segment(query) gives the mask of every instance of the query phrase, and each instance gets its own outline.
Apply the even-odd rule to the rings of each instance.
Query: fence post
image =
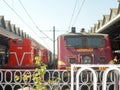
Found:
[[[76,76],[76,89],[79,90],[79,76],[82,71],[87,70],[91,71],[93,74],[93,90],[97,90],[97,77],[95,71],[91,68],[87,67],[83,67],[79,69]]]
[[[103,79],[102,82],[103,80],[102,87],[103,85],[102,90],[106,90],[106,86],[107,82],[106,84],[107,80],[107,75],[109,71],[114,70],[119,71],[119,75],[118,76],[120,75],[120,69],[119,69],[116,67],[110,67],[104,71],[103,75]],[[116,74],[117,74],[117,73],[116,72]]]

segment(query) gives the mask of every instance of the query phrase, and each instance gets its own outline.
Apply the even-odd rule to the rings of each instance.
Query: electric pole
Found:
[[[53,26],[53,63],[55,60],[55,26]]]

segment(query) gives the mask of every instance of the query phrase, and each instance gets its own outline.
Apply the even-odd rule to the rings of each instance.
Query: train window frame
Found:
[[[82,35],[81,37],[80,35],[76,35],[76,36],[74,35],[74,36],[71,36],[72,35],[64,36],[65,43],[67,44],[65,45],[67,48],[74,47],[74,48],[104,48],[105,47],[105,37],[101,35]],[[98,45],[95,45],[96,44],[96,41],[100,43]],[[90,41],[93,43],[93,45],[90,44]],[[89,39],[90,36],[91,40]],[[71,39],[71,42],[70,42],[70,39]],[[95,39],[96,41],[94,41]],[[93,43],[93,41],[95,42]],[[98,41],[98,40],[100,40]],[[80,41],[78,42],[78,41]],[[73,39],[73,40],[72,39]],[[76,39],[76,40],[75,39]],[[78,40],[77,40],[78,39]],[[92,40],[92,41],[91,40]],[[74,42],[73,42],[74,41]],[[77,42],[77,43],[76,43]],[[71,45],[70,45],[71,44]]]

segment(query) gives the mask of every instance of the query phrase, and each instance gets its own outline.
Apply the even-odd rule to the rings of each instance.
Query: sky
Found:
[[[53,27],[55,27],[55,46],[56,46],[55,50],[57,54],[57,37],[60,35],[65,33],[70,30],[71,27],[76,27],[76,31],[79,32],[81,28],[85,28],[85,31],[87,31],[99,21],[97,20],[101,20],[103,19],[103,15],[110,14],[110,9],[113,8],[118,8],[119,2],[118,4],[118,0],[0,0],[0,14],[2,17],[3,15],[5,20],[10,20],[11,24],[14,24],[29,35],[36,40],[45,47],[50,50],[53,51]]]

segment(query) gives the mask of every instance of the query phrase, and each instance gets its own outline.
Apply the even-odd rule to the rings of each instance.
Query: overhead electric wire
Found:
[[[47,38],[52,41],[53,41],[49,36],[48,38],[48,34],[47,36],[44,32],[41,31],[32,18],[25,7],[24,6],[22,2],[20,1],[22,0],[18,0],[20,4],[26,13],[29,18],[33,24],[40,32],[46,36],[46,39]],[[48,48],[49,46],[50,45],[46,44],[47,46]],[[44,43],[46,43],[45,41],[44,39]],[[39,33],[34,32],[37,34]],[[41,37],[44,38],[45,38],[45,37]],[[43,41],[41,38],[40,39]],[[39,35],[38,34],[38,36],[39,36]]]
[[[21,1],[22,0],[18,0],[20,4],[26,13],[27,15],[30,19],[35,26],[36,24],[32,18],[29,14],[28,12]]]
[[[79,0],[76,0],[74,8],[72,14],[69,25],[68,30],[69,30],[73,19],[75,11],[77,5],[77,1]]]
[[[36,24],[34,21],[27,11],[22,3],[21,0],[19,0],[20,1],[20,3],[23,8],[29,17],[30,19],[33,23],[35,26],[42,33],[48,38],[49,38],[52,42],[53,40],[47,36],[42,30],[40,30],[40,28]],[[59,32],[64,30],[55,30],[55,32]],[[53,31],[53,30],[49,30],[49,31]],[[55,42],[58,40],[56,39]],[[46,30],[47,32],[48,30]],[[45,30],[44,31],[45,31]]]
[[[34,32],[34,31],[24,20],[12,7],[4,0],[2,1],[12,10],[23,23],[35,33],[37,32]],[[41,39],[39,35],[37,36]]]
[[[30,28],[29,26],[24,20],[13,8],[4,0],[2,1],[14,12],[17,16],[26,26]]]
[[[37,29],[44,35],[49,39],[52,41],[54,41],[52,39],[41,30],[40,29],[36,24],[26,9],[21,1],[22,0],[19,0],[19,2],[23,8],[29,18],[32,22],[36,28]]]
[[[74,25],[76,22],[81,11],[83,7],[85,0],[83,0],[80,8],[79,9],[79,10],[76,16],[72,26],[74,26]]]
[[[22,7],[31,21],[34,25],[40,32],[46,36],[47,37],[42,37],[43,38],[47,38],[51,40],[52,42],[52,39],[48,37],[45,33],[41,32],[41,31],[36,24],[28,12],[27,9],[26,9],[21,1],[22,0],[19,0],[19,2]],[[48,45],[47,45],[45,41],[44,42],[47,46],[48,47],[50,46]],[[40,36],[41,41],[42,40],[43,41],[41,38]],[[36,31],[35,33],[37,34]],[[39,35],[37,36],[39,37]]]
[[[24,20],[12,7],[4,0],[3,0],[6,5],[14,12],[17,16],[28,28],[32,29]]]
[[[85,2],[85,0],[83,0],[81,5],[76,15],[76,17],[75,14],[75,10],[77,6],[77,2],[79,1],[76,0],[75,4],[72,15],[70,21],[68,28],[68,29],[67,33],[70,29],[71,26],[72,28],[75,24],[82,9]],[[75,17],[75,18],[73,21],[74,15]],[[73,22],[72,24],[72,20]]]

